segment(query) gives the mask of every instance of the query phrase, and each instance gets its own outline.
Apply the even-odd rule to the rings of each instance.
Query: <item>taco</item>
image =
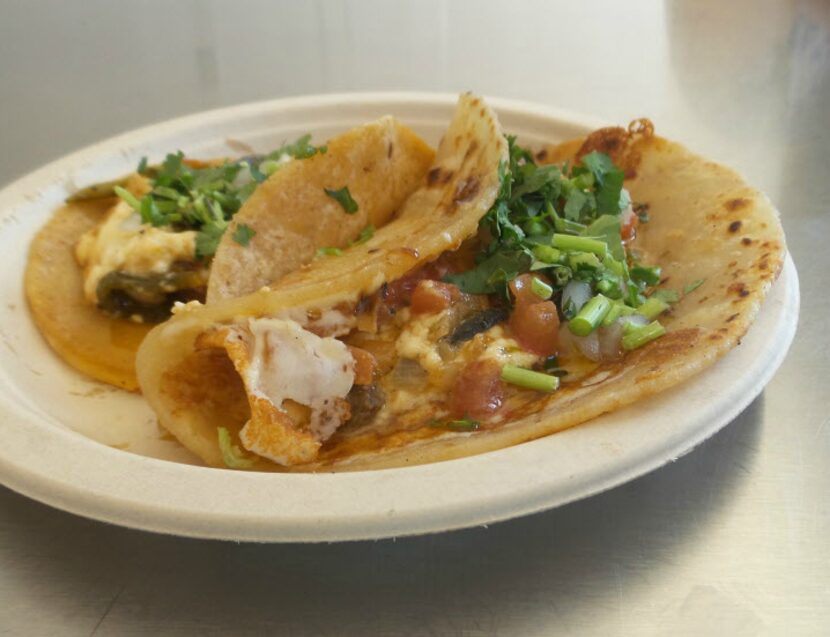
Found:
[[[433,159],[433,151],[422,139],[392,118],[387,117],[349,131],[316,148],[308,135],[265,156],[252,155],[236,160],[199,161],[186,159],[181,152],[168,155],[160,166],[147,166],[143,159],[137,173],[111,183],[93,186],[73,195],[36,236],[31,246],[24,285],[35,322],[51,346],[66,362],[93,378],[130,390],[139,388],[135,375],[135,351],[153,325],[168,318],[173,303],[204,299],[211,279],[220,296],[239,291],[221,282],[231,276],[237,287],[245,280],[260,287],[313,258],[317,248],[339,249],[385,223],[417,185]],[[343,222],[339,202],[327,196],[304,200],[302,188],[307,189],[325,174],[334,193],[340,180],[352,184],[352,191],[342,193],[362,203],[361,210]],[[249,246],[248,255],[267,252],[268,272],[245,268],[235,249]],[[316,226],[300,236],[294,231],[310,216],[301,214],[299,206],[313,205]]]
[[[265,289],[207,305],[188,303],[148,335],[137,354],[140,387],[162,425],[210,466],[261,470],[316,471],[361,470],[433,462],[489,451],[547,435],[650,396],[696,374],[735,346],[748,328],[782,266],[786,246],[773,206],[734,172],[655,135],[649,121],[641,120],[626,128],[610,128],[533,154],[503,134],[495,114],[480,98],[464,94],[422,185],[409,197],[396,217],[363,243],[346,248],[337,256],[321,256]]]

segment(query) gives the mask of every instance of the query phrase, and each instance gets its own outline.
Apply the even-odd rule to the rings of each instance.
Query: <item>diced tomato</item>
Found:
[[[532,291],[532,279],[537,278],[545,283],[550,284],[546,278],[538,274],[523,274],[515,279],[509,284],[515,300],[514,308],[510,316],[509,325],[516,339],[523,348],[539,355],[548,356],[556,353],[558,346],[558,338],[559,320],[556,305],[551,301],[544,301]]]
[[[414,314],[423,314],[439,312],[449,307],[451,303],[459,298],[460,294],[460,290],[454,285],[432,280],[426,279],[419,282],[412,293],[411,302],[411,309]]]
[[[543,301],[538,303],[528,304],[517,304],[510,316],[509,325],[516,339],[523,348],[531,352],[544,356],[550,356],[557,352],[559,344],[558,340],[559,320],[557,309],[553,301]]]
[[[501,366],[493,360],[479,360],[469,364],[464,368],[454,386],[451,396],[450,409],[454,417],[463,418],[485,419],[495,413],[502,405],[504,398],[504,384],[501,378]]]
[[[354,360],[355,385],[370,385],[374,380],[375,370],[377,366],[377,362],[374,356],[370,352],[358,347],[348,346]]]
[[[410,304],[413,292],[420,282],[424,280],[440,281],[445,275],[456,270],[457,266],[452,257],[452,253],[446,253],[435,261],[427,264],[409,273],[400,279],[390,283],[385,286],[381,295],[385,305],[395,310]]]
[[[543,275],[526,273],[519,276],[509,283],[509,287],[514,297],[516,305],[520,305],[537,303],[543,300],[532,291],[532,279],[537,278],[547,284],[551,283]]]
[[[636,236],[636,232],[639,221],[637,214],[630,212],[625,216],[623,218],[621,228],[621,238],[623,242],[631,242]]]

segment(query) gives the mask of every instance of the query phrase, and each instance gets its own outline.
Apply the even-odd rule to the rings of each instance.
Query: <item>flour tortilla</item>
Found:
[[[637,122],[628,129],[604,129],[584,139],[546,149],[545,157],[562,160],[596,149],[610,153],[626,171],[626,186],[635,202],[648,205],[650,221],[640,227],[634,248],[642,253],[643,261],[661,264],[665,286],[679,291],[702,279],[703,283],[660,318],[669,333],[617,362],[601,365],[588,376],[549,395],[528,392],[529,399],[499,428],[466,433],[449,432],[429,426],[429,421],[378,431],[370,424],[348,435],[335,434],[323,447],[316,462],[284,469],[261,459],[252,467],[258,470],[329,471],[374,469],[434,462],[486,452],[554,433],[660,392],[702,371],[738,344],[758,312],[762,300],[782,268],[786,248],[777,213],[765,196],[745,183],[733,170],[696,156],[678,144],[655,136],[648,122]],[[506,156],[503,138],[494,115],[481,103],[465,96],[436,158],[441,170],[454,165],[452,181],[441,192],[422,187],[409,199],[401,217],[386,226],[370,243],[350,250],[338,259],[312,265],[289,275],[271,291],[263,291],[232,301],[184,312],[150,333],[139,352],[138,369],[142,390],[164,426],[209,465],[223,466],[215,429],[226,426],[234,437],[250,415],[240,381],[223,350],[194,351],[195,338],[216,325],[233,323],[242,317],[277,315],[289,308],[324,308],[351,301],[460,243],[475,232],[478,221],[495,198],[498,164]],[[475,197],[454,214],[447,213],[454,196],[472,176],[482,184]],[[474,156],[473,168],[459,159]],[[458,131],[462,131],[460,145],[452,149]]]

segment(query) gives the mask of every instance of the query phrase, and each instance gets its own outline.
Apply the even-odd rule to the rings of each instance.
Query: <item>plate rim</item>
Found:
[[[103,490],[85,489],[65,480],[75,474],[60,477],[35,471],[9,457],[8,449],[0,449],[0,482],[22,494],[62,510],[122,526],[191,537],[279,542],[361,540],[436,532],[490,523],[533,513],[591,496],[639,477],[688,452],[731,421],[761,393],[785,357],[795,333],[798,314],[798,276],[790,255],[776,285],[783,287],[786,301],[779,317],[776,348],[766,352],[765,366],[751,389],[732,402],[724,412],[704,427],[696,427],[694,435],[682,437],[656,455],[652,454],[624,470],[611,471],[591,485],[574,485],[567,494],[551,497],[549,484],[544,482],[524,491],[521,501],[495,502],[491,499],[484,508],[479,500],[468,501],[466,508],[446,509],[432,504],[428,512],[392,512],[380,521],[377,514],[327,517],[319,512],[297,526],[273,524],[276,520],[237,513],[236,521],[215,526],[216,516],[202,510],[169,510],[152,503],[129,511],[130,503]],[[106,152],[136,144],[142,137],[160,137],[181,127],[218,123],[232,116],[315,105],[407,104],[420,103],[432,106],[452,107],[458,96],[451,93],[365,92],[301,96],[254,102],[187,115],[119,134],[69,154],[19,178],[0,191],[0,218],[12,213],[16,205],[6,205],[6,200],[24,202],[39,182],[45,182],[37,191],[50,187],[63,175]],[[217,476],[249,476],[243,479],[230,478],[242,484],[274,479],[301,484],[335,474],[342,483],[361,480],[353,476],[382,476],[397,472],[423,472],[440,465],[481,462],[498,454],[507,455],[539,440],[493,452],[432,465],[356,473],[287,474],[246,473],[186,465],[125,453],[88,439],[76,431],[51,427],[54,440],[68,436],[70,446],[77,442],[103,458],[112,454],[113,463],[127,469],[154,468],[159,475],[181,472]],[[538,104],[509,99],[487,98],[497,112],[508,111],[587,129],[606,123],[595,118]],[[15,412],[7,396],[0,396],[0,432],[23,423],[8,423]],[[711,367],[682,384],[693,382],[710,371]],[[759,312],[770,311],[768,303],[764,303]],[[540,440],[563,436],[564,432]]]

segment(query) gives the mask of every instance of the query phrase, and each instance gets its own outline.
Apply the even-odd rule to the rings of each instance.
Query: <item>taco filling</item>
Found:
[[[479,224],[479,235],[400,278],[386,283],[335,319],[324,323],[308,318],[253,318],[201,334],[196,348],[223,348],[242,378],[251,408],[251,418],[238,434],[244,449],[284,466],[314,461],[321,446],[342,426],[385,428],[413,417],[413,411],[433,428],[462,431],[494,429],[525,402],[584,376],[602,362],[616,361],[666,333],[657,317],[669,309],[674,292],[658,288],[660,267],[640,263],[626,246],[634,237],[639,220],[623,183],[623,171],[605,154],[593,151],[569,167],[537,164],[531,153],[507,137],[509,161],[501,165],[499,194]]]
[[[304,159],[327,150],[326,146],[314,147],[305,135],[292,144],[287,144],[267,155],[252,155],[235,161],[223,160],[203,161],[186,159],[181,152],[168,154],[161,166],[147,166],[145,158],[141,161],[135,174],[117,183],[96,185],[73,197],[73,201],[115,194],[119,199],[103,220],[80,238],[74,252],[83,272],[83,289],[86,300],[110,316],[128,318],[136,322],[159,322],[168,318],[174,301],[205,300],[210,263],[230,221],[260,183],[295,158]],[[243,224],[235,229],[233,240],[246,246],[255,232]]]
[[[428,172],[388,223],[357,241],[318,249],[315,258],[267,287],[255,287],[256,276],[216,302],[179,304],[172,319],[151,331],[139,351],[137,370],[143,393],[165,427],[210,465],[263,470],[355,470],[432,462],[496,449],[558,431],[661,391],[700,371],[734,346],[748,327],[783,261],[784,244],[774,209],[734,173],[657,136],[646,119],[532,153],[502,132],[494,113],[478,97],[463,95]],[[365,201],[338,200],[344,220]],[[350,182],[338,191],[320,193],[331,198],[349,193]]]
[[[221,300],[253,291],[271,283],[313,259],[319,250],[330,253],[366,240],[390,218],[421,181],[435,153],[420,137],[391,117],[384,117],[337,135],[322,146],[312,145],[309,134],[266,155],[251,155],[235,160],[200,161],[185,158],[181,152],[169,154],[159,166],[150,166],[142,159],[136,172],[126,178],[85,188],[69,198],[35,237],[30,250],[25,282],[26,292],[35,321],[46,339],[64,360],[91,377],[128,389],[136,390],[135,351],[152,325],[168,318],[174,302]]]

